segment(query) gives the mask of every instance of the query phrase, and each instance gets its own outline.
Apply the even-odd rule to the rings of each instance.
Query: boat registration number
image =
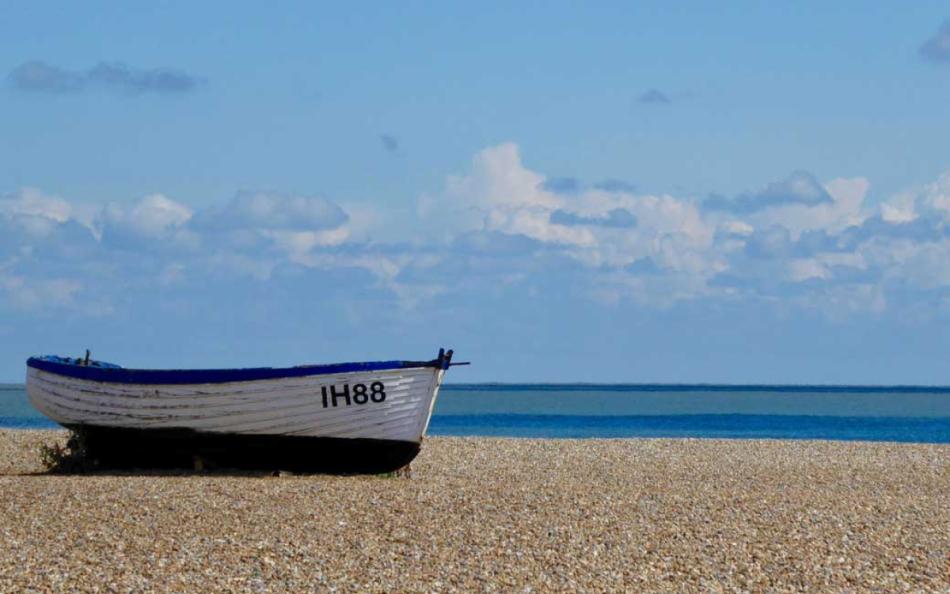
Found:
[[[383,382],[376,381],[369,384],[360,383],[324,386],[321,387],[322,403],[324,408],[367,404],[368,402],[379,403],[385,401],[386,397],[385,387]]]

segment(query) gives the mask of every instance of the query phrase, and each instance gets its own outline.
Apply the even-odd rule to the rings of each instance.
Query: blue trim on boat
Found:
[[[438,359],[430,361],[388,361],[299,366],[288,368],[209,369],[201,370],[161,370],[127,369],[113,364],[91,360],[87,366],[81,359],[72,359],[55,356],[31,357],[27,362],[27,366],[54,374],[85,380],[114,383],[160,385],[189,384],[211,384],[312,376],[319,375],[427,367],[442,368],[442,361]]]

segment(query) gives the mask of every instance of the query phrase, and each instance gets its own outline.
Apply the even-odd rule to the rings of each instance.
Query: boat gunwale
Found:
[[[388,371],[418,368],[443,369],[445,360],[441,358],[428,361],[412,361],[400,360],[307,365],[281,368],[266,367],[222,369],[131,369],[94,361],[89,366],[76,362],[81,360],[52,356],[30,357],[26,364],[30,368],[71,378],[105,383],[151,385],[219,384],[271,380],[351,373]]]

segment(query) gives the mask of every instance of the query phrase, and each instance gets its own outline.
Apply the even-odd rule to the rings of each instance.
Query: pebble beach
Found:
[[[64,431],[0,430],[0,592],[200,592],[481,592],[950,592],[950,446],[857,442],[661,439],[571,440],[429,438],[408,476],[321,476],[317,475],[129,472],[113,474],[47,475],[40,464],[39,446],[65,440]]]

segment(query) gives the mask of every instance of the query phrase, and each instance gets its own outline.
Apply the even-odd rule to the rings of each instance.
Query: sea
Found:
[[[950,387],[878,386],[665,385],[522,384],[455,384],[442,387],[429,429],[429,435],[537,438],[628,438],[637,437],[797,439],[847,440],[937,443],[950,443]],[[25,429],[58,427],[31,406],[22,384],[0,384],[0,427]]]

